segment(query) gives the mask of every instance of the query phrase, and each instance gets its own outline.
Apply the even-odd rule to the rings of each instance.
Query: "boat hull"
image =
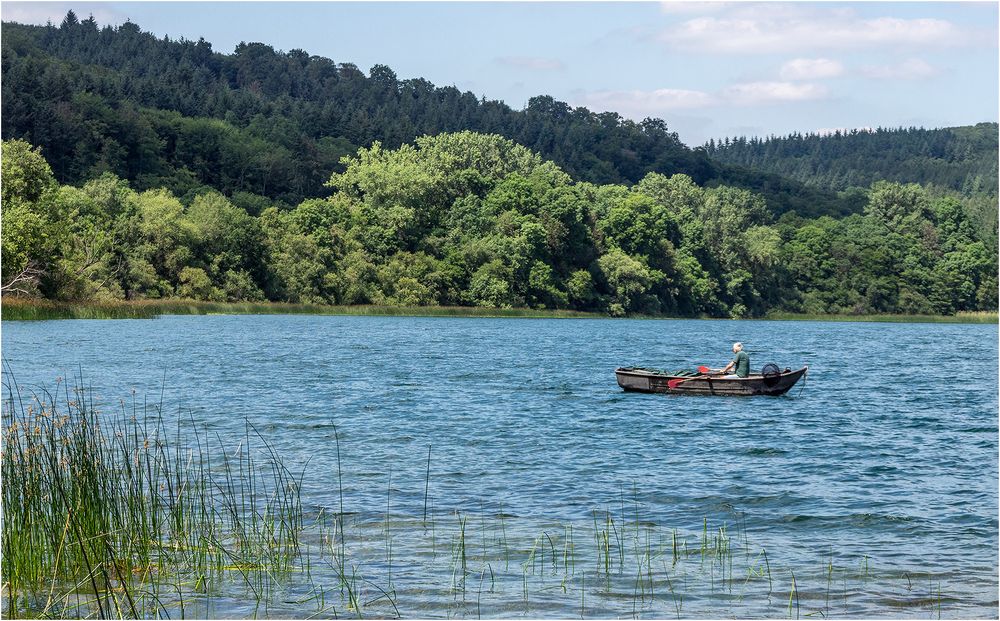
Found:
[[[726,378],[706,376],[686,377],[666,374],[639,368],[616,368],[616,376],[619,385],[623,390],[633,392],[723,396],[754,396],[758,395],[779,396],[787,392],[807,373],[808,367],[802,369],[784,372],[777,376],[766,378],[760,375],[752,375],[746,378]],[[678,380],[672,389],[667,383],[672,380]]]

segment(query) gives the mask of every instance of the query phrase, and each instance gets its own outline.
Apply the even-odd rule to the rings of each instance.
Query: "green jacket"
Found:
[[[748,377],[750,370],[750,363],[749,356],[746,352],[741,350],[734,357],[733,362],[736,363],[734,371],[737,376],[743,378]]]

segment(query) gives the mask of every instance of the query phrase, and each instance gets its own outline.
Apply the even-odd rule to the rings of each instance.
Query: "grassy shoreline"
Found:
[[[471,317],[502,318],[589,318],[610,319],[606,314],[579,311],[520,308],[497,308],[442,306],[385,306],[371,305],[343,306],[270,302],[211,302],[176,299],[161,300],[58,302],[46,300],[8,297],[2,300],[2,319],[8,321],[68,319],[152,319],[162,315],[251,315],[284,314],[372,316]],[[760,319],[780,321],[889,322],[904,323],[964,323],[981,324],[998,323],[997,312],[982,311],[978,312],[961,312],[953,316],[927,315],[849,315],[772,312]],[[645,315],[636,318],[649,319],[692,319],[688,317]]]
[[[952,323],[975,324],[996,324],[998,320],[998,313],[994,311],[976,311],[972,312],[960,312],[955,315],[907,315],[903,314],[861,315],[818,314],[778,312],[771,312],[763,319],[779,321],[821,321],[856,322],[911,323]]]
[[[95,319],[151,319],[163,315],[259,315],[282,314],[370,316],[487,317],[538,318],[603,318],[603,314],[564,310],[552,310],[521,308],[496,308],[441,306],[390,306],[368,305],[345,306],[272,302],[212,302],[177,299],[162,300],[58,302],[46,300],[19,298],[4,298],[2,302],[2,320]]]

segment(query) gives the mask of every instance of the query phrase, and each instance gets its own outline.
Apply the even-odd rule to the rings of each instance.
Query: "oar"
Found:
[[[695,379],[704,379],[704,375],[700,376],[696,376],[687,378],[679,379],[674,379],[668,380],[667,385],[669,389],[675,389],[679,385],[687,381]],[[698,369],[699,373],[705,374],[709,374],[712,370],[710,368],[703,366],[699,366]]]

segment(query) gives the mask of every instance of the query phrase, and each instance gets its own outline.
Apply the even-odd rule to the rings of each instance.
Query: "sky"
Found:
[[[778,2],[435,2],[1,2],[2,20],[57,25],[70,8],[82,18],[92,14],[100,25],[133,22],[156,35],[210,41],[217,52],[231,53],[239,42],[261,41],[283,51],[299,49],[367,70],[376,63],[390,66],[401,79],[424,77],[439,86],[451,85],[522,109],[533,95],[546,94],[575,106],[618,113],[629,118],[659,117],[691,147],[727,136],[762,136],[844,129],[906,126],[945,127],[999,119],[998,2],[870,2],[848,3]]]

